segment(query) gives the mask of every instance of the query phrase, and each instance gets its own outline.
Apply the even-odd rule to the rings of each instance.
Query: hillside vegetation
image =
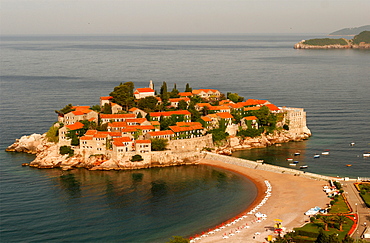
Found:
[[[359,43],[364,42],[370,44],[370,31],[365,31],[361,32],[358,36],[357,34],[353,39],[353,44],[361,44]]]
[[[334,45],[348,45],[347,41],[344,39],[342,38],[338,39],[324,38],[322,39],[312,39],[304,41],[303,44],[317,46]]]
[[[335,35],[339,36],[348,35],[353,35],[353,36],[358,34],[362,32],[363,31],[370,31],[370,25],[365,25],[365,26],[350,28],[345,28],[331,33],[328,35]]]

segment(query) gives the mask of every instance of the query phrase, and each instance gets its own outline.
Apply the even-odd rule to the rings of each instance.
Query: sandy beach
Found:
[[[329,201],[321,186],[328,184],[324,181],[314,180],[292,175],[258,170],[225,163],[218,161],[205,159],[199,163],[213,166],[236,172],[252,180],[258,187],[258,195],[253,204],[238,216],[247,215],[237,222],[224,228],[207,234],[207,237],[202,237],[194,242],[267,242],[266,237],[270,235],[276,236],[273,231],[274,223],[274,219],[278,219],[282,220],[282,225],[289,231],[304,224],[310,218],[303,214],[311,208],[317,206],[324,209]],[[271,195],[265,203],[255,212],[260,212],[267,215],[267,219],[258,221],[254,214],[246,214],[263,200],[266,194],[267,187],[265,183],[266,179],[271,184]],[[226,235],[227,239],[222,238]]]

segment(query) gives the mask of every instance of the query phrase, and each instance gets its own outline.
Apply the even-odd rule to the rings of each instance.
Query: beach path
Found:
[[[282,226],[286,228],[286,231],[290,231],[295,227],[299,227],[309,220],[309,216],[303,214],[308,210],[316,206],[324,209],[330,201],[323,190],[323,186],[328,184],[326,181],[310,179],[282,173],[277,173],[248,168],[213,160],[204,159],[199,162],[203,164],[217,167],[236,172],[250,179],[257,185],[259,192],[257,198],[254,203],[241,214],[243,215],[260,203],[265,196],[266,187],[265,180],[269,181],[272,188],[271,195],[266,202],[256,211],[267,215],[267,219],[258,221],[254,214],[245,214],[248,216],[235,223],[220,230],[198,240],[195,242],[265,242],[268,235],[276,236],[273,231],[274,224],[274,220],[278,219],[282,220]],[[230,238],[226,239],[222,238],[226,235]],[[248,224],[248,228],[244,227]]]

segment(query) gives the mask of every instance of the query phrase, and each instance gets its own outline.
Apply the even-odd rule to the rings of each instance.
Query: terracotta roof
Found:
[[[127,128],[134,128],[140,130],[146,130],[150,129],[148,130],[153,130],[155,129],[154,126],[150,125],[146,125],[142,126],[138,125],[133,125],[135,126],[127,126]]]
[[[70,125],[66,125],[66,127],[70,130],[76,130],[80,129],[84,127],[84,126],[85,125],[80,122],[76,122],[76,123]]]
[[[149,140],[135,140],[135,143],[151,143],[151,141]]]
[[[192,93],[197,95],[198,94],[202,92],[202,91],[206,93],[212,92],[210,93],[216,93],[220,91],[213,89],[199,89],[197,90],[193,90]]]
[[[131,112],[132,112],[138,109],[139,108],[134,107],[128,110]]]
[[[168,135],[174,135],[173,131],[169,130],[165,130],[161,131],[157,131],[149,132],[147,133],[151,136],[155,136]]]
[[[244,111],[249,111],[258,110],[261,108],[257,106],[253,106],[255,107],[248,107],[244,108]]]
[[[159,126],[160,124],[160,122],[158,121],[151,121],[150,123],[154,126]]]
[[[177,121],[176,126],[192,126],[197,125],[201,126],[203,125],[199,122],[178,122]]]
[[[190,98],[186,97],[181,97],[183,98],[171,98],[170,97],[169,102],[178,102],[182,100],[187,101],[185,102],[190,101]]]
[[[202,129],[204,128],[200,125],[195,125],[193,126],[169,126],[169,127],[172,131],[176,133],[177,132],[187,131],[198,130]]]
[[[192,92],[179,92],[179,95],[182,97],[186,97],[194,95],[192,93]]]
[[[84,115],[84,113],[82,111],[79,110],[73,111],[70,112],[77,116],[78,115]]]
[[[255,120],[259,119],[255,116],[247,116],[249,117],[245,117],[242,119],[249,120]]]
[[[114,98],[111,96],[104,96],[99,98],[101,99],[99,100],[110,100]]]
[[[109,135],[107,134],[98,133],[93,136],[95,138],[105,138]]]
[[[120,137],[118,138],[113,138],[113,144],[117,146],[127,146],[122,143],[126,142],[132,142],[132,140],[128,137]]]
[[[227,99],[228,100],[223,100],[219,101],[219,105],[228,104],[233,104],[235,103],[231,101]]]
[[[235,118],[228,112],[219,112],[221,113],[216,113],[217,116],[224,119],[227,119],[232,118],[230,119]]]
[[[211,106],[210,105],[209,110],[230,110],[230,107],[226,106]]]
[[[131,132],[129,133],[134,132],[138,131],[137,130],[136,128],[132,127],[128,127],[120,130],[122,131],[120,132],[124,133]]]
[[[109,135],[112,137],[120,137],[121,136],[121,132],[109,132]]]
[[[246,106],[251,106],[258,105],[266,104],[270,103],[266,100],[250,99],[249,98],[246,102],[245,100]]]
[[[212,105],[208,103],[197,103],[196,106],[201,107],[205,107],[205,106],[209,107]]]
[[[208,122],[212,121],[211,118],[210,118],[206,116],[202,116],[201,119],[204,121]]]
[[[85,134],[85,136],[91,136],[97,133],[99,131],[95,130],[87,130]]]
[[[185,110],[177,110],[179,111],[175,111],[159,112],[153,112],[149,113],[151,117],[165,116],[166,117],[173,115],[191,115],[191,113],[189,111]]]
[[[80,140],[91,140],[94,138],[91,136],[84,136],[80,137]]]
[[[90,106],[72,106],[72,109],[79,110],[87,110],[85,109],[89,110],[90,108]]]
[[[276,105],[272,104],[268,104],[264,105],[267,106],[270,110],[271,111],[276,111],[280,110]]]
[[[136,115],[134,114],[129,113],[131,114],[100,114],[100,118],[110,119],[129,118],[136,118]]]
[[[129,118],[124,121],[129,122],[142,123],[147,121],[147,119],[145,118]]]
[[[154,92],[155,92],[153,89],[149,88],[137,88],[135,92],[138,91],[139,93]]]

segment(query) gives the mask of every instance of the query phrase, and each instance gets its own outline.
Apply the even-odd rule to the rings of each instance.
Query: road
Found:
[[[363,233],[365,229],[364,223],[366,222],[366,226],[370,226],[370,208],[367,207],[363,201],[354,185],[354,181],[344,181],[346,182],[342,182],[344,192],[351,207],[352,207],[352,211],[356,213],[357,212],[359,216],[359,225],[358,227],[352,236],[355,239],[359,239]],[[370,242],[370,239],[366,239],[366,240]]]

